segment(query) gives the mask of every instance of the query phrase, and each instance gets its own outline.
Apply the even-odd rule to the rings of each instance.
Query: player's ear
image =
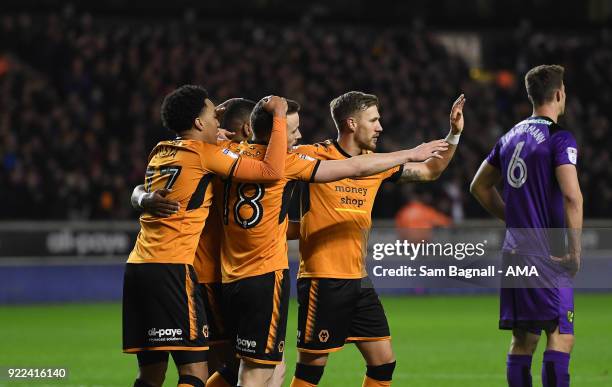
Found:
[[[194,125],[197,130],[202,131],[204,130],[204,124],[200,118],[198,117],[196,117],[194,121]]]
[[[357,127],[357,123],[354,117],[350,117],[346,119],[346,125],[347,129],[351,132],[355,132],[355,131]]]
[[[251,125],[249,121],[247,121],[243,124],[242,129],[242,131],[246,139],[250,139],[252,135],[252,130]]]

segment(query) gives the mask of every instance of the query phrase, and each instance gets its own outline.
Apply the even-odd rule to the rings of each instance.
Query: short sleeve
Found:
[[[578,156],[576,140],[570,132],[563,130],[554,134],[551,139],[551,143],[554,166],[558,166],[568,164],[576,165]]]
[[[486,161],[491,165],[497,168],[497,169],[501,169],[500,150],[501,152],[501,140],[499,140],[486,158]]]
[[[209,144],[203,144],[204,148],[201,154],[202,165],[203,169],[207,170],[223,177],[228,177],[232,174],[239,160],[239,155],[229,149]]]
[[[285,175],[287,179],[296,180],[312,182],[321,161],[307,155],[299,153],[292,153],[287,156]]]

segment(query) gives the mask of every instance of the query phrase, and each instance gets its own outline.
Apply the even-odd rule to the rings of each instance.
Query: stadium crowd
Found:
[[[451,102],[463,91],[466,95],[466,130],[455,159],[438,183],[426,185],[384,186],[374,212],[375,217],[392,217],[407,200],[418,198],[456,219],[486,216],[468,193],[469,181],[498,137],[519,120],[531,114],[521,76],[533,65],[553,62],[566,66],[567,111],[560,123],[575,133],[579,143],[579,168],[587,217],[612,217],[612,171],[610,167],[612,103],[612,36],[609,31],[561,36],[537,32],[524,25],[512,32],[513,39],[502,45],[489,44],[484,34],[484,64],[504,65],[506,77],[478,77],[461,56],[449,53],[433,34],[420,27],[338,25],[284,24],[256,24],[252,22],[200,23],[197,19],[142,21],[100,17],[68,11],[41,15],[3,15],[0,22],[0,193],[3,219],[126,219],[134,216],[128,200],[133,186],[142,183],[148,153],[156,142],[171,135],[161,127],[159,110],[163,96],[177,86],[186,83],[204,84],[216,102],[238,96],[256,99],[273,92],[301,102],[301,126],[305,143],[336,137],[329,111],[329,100],[349,90],[360,90],[379,95],[384,131],[380,151],[396,150],[446,135]]]

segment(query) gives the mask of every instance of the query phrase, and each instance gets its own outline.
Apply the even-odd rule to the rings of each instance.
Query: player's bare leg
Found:
[[[304,352],[298,352],[298,360],[296,367],[295,375],[291,383],[291,387],[312,387],[318,385],[319,382],[323,374],[324,368],[328,360],[329,354],[327,353],[315,354]]]
[[[527,355],[531,356],[535,351],[540,338],[540,335],[535,334],[524,330],[518,329],[514,329],[512,335],[512,339],[509,351],[509,354],[514,355]]]
[[[282,387],[284,382],[286,371],[286,363],[284,354],[283,352],[283,357],[281,363],[275,366],[271,379],[268,385],[268,387]]]
[[[179,375],[178,387],[204,387],[206,381],[208,377],[208,369],[207,362],[198,362],[194,363],[190,363],[177,366]]]
[[[367,364],[367,372],[363,382],[363,387],[391,386],[392,377],[396,362],[391,343],[391,340],[382,340],[378,341],[360,341],[355,344],[360,351]]]
[[[544,387],[554,386],[555,387],[568,387],[570,383],[569,367],[570,355],[574,345],[574,334],[563,334],[559,332],[559,326],[553,332],[547,333],[547,345],[544,354],[542,369],[542,381]]]
[[[513,329],[512,339],[507,357],[507,382],[510,387],[527,387],[532,385],[531,370],[532,356],[536,349],[541,336],[521,329]]]
[[[243,387],[267,387],[273,375],[275,367],[274,365],[267,365],[246,361],[243,358],[240,363],[240,367],[238,377],[238,386]]]
[[[165,379],[165,375],[167,368],[167,361],[157,363],[139,366],[139,371],[137,379],[135,383],[134,382],[134,387],[161,387]]]
[[[575,338],[573,334],[560,334],[558,326],[553,332],[547,334],[547,342],[546,351],[550,350],[562,352],[567,353],[571,353],[574,345]]]

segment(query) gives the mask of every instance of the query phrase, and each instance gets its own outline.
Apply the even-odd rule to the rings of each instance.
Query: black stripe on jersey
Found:
[[[239,159],[232,165],[229,173],[224,185],[223,210],[223,224],[227,225],[229,221],[229,191],[231,187],[232,179],[233,175]]]
[[[397,182],[401,177],[403,173],[404,167],[404,166],[405,165],[401,164],[399,170],[394,173],[390,176],[383,181],[385,182]]]
[[[310,184],[302,181],[298,181],[294,190],[289,208],[289,217],[291,221],[295,221],[299,222],[304,215],[309,211],[310,207]]]
[[[314,182],[315,176],[318,169],[320,165],[321,161],[322,160],[317,160],[317,161],[310,178],[309,181],[310,182]]]
[[[279,215],[279,224],[282,224],[287,216],[292,202],[293,192],[299,193],[295,189],[297,185],[298,181],[292,180],[287,183],[284,188],[282,198],[281,207]]]
[[[186,209],[187,211],[200,208],[204,201],[206,190],[210,182],[215,175],[210,173],[203,176],[200,180],[194,192],[191,197]]]

